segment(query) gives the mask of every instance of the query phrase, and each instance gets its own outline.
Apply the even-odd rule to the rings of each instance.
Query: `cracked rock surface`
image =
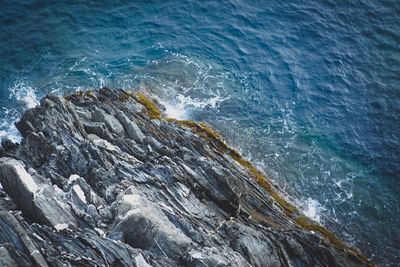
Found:
[[[212,143],[191,129],[172,120],[152,117],[132,93],[104,88],[97,91],[72,95],[68,97],[46,96],[36,108],[27,111],[16,125],[23,138],[20,145],[4,140],[0,156],[0,266],[254,266],[363,266],[368,263],[346,250],[337,248],[321,235],[308,231],[297,225],[262,187],[234,159],[215,148]]]

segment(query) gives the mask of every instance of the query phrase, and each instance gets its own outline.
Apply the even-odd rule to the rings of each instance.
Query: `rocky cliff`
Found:
[[[97,91],[78,93],[66,97],[46,96],[37,107],[27,111],[17,125],[23,138],[21,144],[3,141],[0,153],[0,266],[270,266],[364,266],[372,264],[356,250],[346,245],[328,230],[308,219],[282,197],[264,175],[238,153],[227,145],[218,133],[205,124],[191,121],[180,121],[164,117],[161,107],[144,94],[103,88]]]

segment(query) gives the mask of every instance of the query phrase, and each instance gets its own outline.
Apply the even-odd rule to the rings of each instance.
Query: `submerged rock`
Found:
[[[329,231],[300,214],[294,206],[283,199],[266,177],[233,149],[228,147],[216,132],[204,124],[165,118],[156,103],[141,93],[137,95],[125,91],[104,89],[96,91],[76,94],[66,97],[46,96],[39,106],[26,112],[16,126],[23,137],[21,144],[17,145],[4,142],[0,160],[0,182],[4,191],[0,196],[0,266],[258,266],[361,266],[373,265],[356,250],[346,245]]]

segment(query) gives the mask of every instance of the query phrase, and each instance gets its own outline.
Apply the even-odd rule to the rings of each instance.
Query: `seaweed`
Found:
[[[160,110],[154,102],[143,93],[142,92],[138,92],[137,94],[136,92],[136,100],[145,107],[145,108],[151,119],[160,119],[162,118],[162,114]]]
[[[349,253],[363,262],[370,266],[378,266],[367,259],[368,258],[363,255],[359,251],[343,242],[343,241],[336,236],[333,232],[329,230],[325,227],[312,221],[312,220],[305,216],[299,216],[293,220],[304,229],[311,231],[316,232],[322,235],[326,239],[335,247],[340,250],[345,251]]]
[[[363,262],[370,266],[376,266],[376,265],[354,248],[346,244],[341,240],[332,232],[325,227],[313,221],[307,217],[299,214],[301,214],[297,208],[283,197],[268,180],[268,178],[250,162],[243,157],[237,150],[228,146],[220,134],[205,122],[198,122],[190,120],[180,120],[172,118],[168,118],[163,116],[160,110],[154,102],[144,94],[140,92],[136,94],[136,99],[145,107],[150,118],[164,119],[169,122],[174,123],[189,128],[195,133],[207,140],[221,153],[225,153],[246,170],[249,174],[271,197],[275,201],[276,201],[290,219],[301,228],[309,231],[313,231],[319,233],[335,247],[339,250],[346,251]]]

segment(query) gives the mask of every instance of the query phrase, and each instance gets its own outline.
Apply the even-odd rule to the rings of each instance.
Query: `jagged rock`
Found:
[[[119,136],[122,136],[124,133],[124,129],[120,122],[119,122],[117,118],[116,118],[112,115],[108,114],[101,110],[96,110],[92,113],[92,117],[94,121],[97,121],[105,123],[109,130],[113,132]]]
[[[123,195],[117,206],[116,218],[117,224],[114,230],[123,232],[124,236],[124,241],[133,247],[145,249],[159,249],[167,256],[174,259],[178,258],[192,246],[192,241],[168,219],[159,206],[143,198],[135,189],[131,187]]]
[[[165,118],[156,104],[142,94],[136,96],[130,92],[103,88],[97,91],[76,94],[66,97],[46,96],[39,106],[26,112],[16,126],[24,137],[20,145],[4,141],[0,161],[0,230],[0,266],[7,266],[164,266],[357,266],[372,265],[359,252],[344,244],[324,228],[308,220],[282,198],[268,182],[261,179],[262,174],[236,152],[225,144],[215,131],[202,124]]]
[[[9,267],[19,266],[20,267],[28,267],[32,265],[32,264],[26,256],[26,255],[19,253],[12,244],[8,243],[0,245],[0,266]]]
[[[48,266],[46,262],[31,238],[15,217],[9,212],[0,211],[0,242],[4,247],[3,252],[6,257],[10,257],[19,267],[19,264],[24,265],[28,262],[28,256],[36,265],[45,267]],[[3,257],[0,261],[4,261],[4,266],[8,265],[12,266],[12,263],[6,263],[6,261]],[[11,247],[7,244],[12,244],[12,249]],[[19,257],[15,257],[17,253]]]
[[[46,184],[40,184],[25,170],[24,166],[21,162],[11,158],[4,158],[6,157],[0,159],[0,181],[4,188],[14,200],[27,217],[35,221],[55,227],[67,223],[76,224],[75,218],[72,214],[68,205],[64,202],[63,197],[66,194],[56,186],[58,185],[51,186]]]
[[[144,140],[145,136],[135,122],[129,119],[124,113],[120,112],[117,115],[117,117],[122,124],[129,137],[130,138],[134,140],[134,141],[141,142]]]

